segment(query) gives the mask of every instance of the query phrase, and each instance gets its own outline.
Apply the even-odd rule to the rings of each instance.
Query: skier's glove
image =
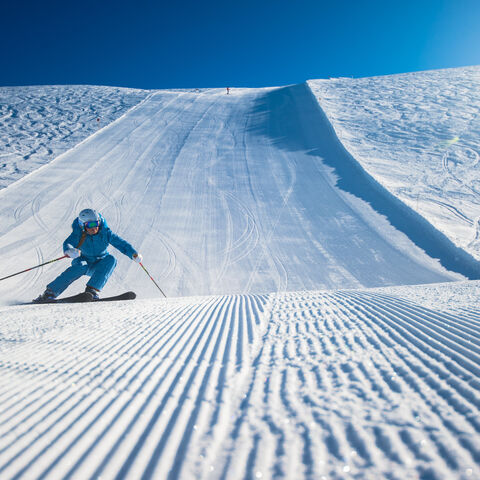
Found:
[[[141,254],[137,253],[136,253],[134,254],[133,254],[132,258],[136,263],[140,264],[142,262],[143,258]]]
[[[79,249],[75,248],[68,248],[64,253],[69,257],[74,259],[80,257],[81,253],[81,252]]]

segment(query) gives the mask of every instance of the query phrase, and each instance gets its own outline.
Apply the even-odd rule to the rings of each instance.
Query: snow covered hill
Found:
[[[441,240],[430,243],[445,249],[438,255],[449,271],[406,236],[415,230],[432,235],[418,219],[402,216],[408,220],[405,233],[395,229],[367,203],[335,186],[337,179],[331,166],[346,165],[352,168],[354,162],[335,137],[330,125],[305,85],[272,89],[244,89],[227,96],[222,89],[199,93],[166,91],[156,93],[118,120],[52,162],[0,192],[0,244],[3,268],[8,272],[19,270],[19,258],[26,267],[59,256],[61,244],[69,233],[71,223],[80,209],[94,206],[105,215],[111,227],[144,254],[146,267],[159,278],[169,296],[247,293],[430,283],[459,279],[467,273],[462,253]],[[28,300],[66,266],[60,262],[42,271],[26,277],[17,277],[0,285],[3,300]],[[135,285],[141,296],[155,296],[159,293],[147,277],[123,256],[106,293],[127,289]],[[401,212],[396,204],[357,175],[357,183],[387,206],[391,215]]]
[[[45,165],[0,191],[0,277],[61,255],[61,246],[79,209],[92,206],[104,214],[112,228],[135,245],[144,256],[144,263],[169,296],[165,301],[140,267],[118,253],[119,265],[103,294],[135,288],[140,298],[133,302],[73,305],[17,305],[37,295],[69,263],[64,260],[0,283],[0,478],[157,478],[416,479],[479,479],[480,447],[480,309],[477,305],[480,282],[465,279],[480,277],[479,263],[381,186],[374,173],[365,174],[338,138],[307,84],[277,88],[221,90],[151,92],[121,117]],[[84,289],[80,280],[66,294]],[[444,192],[445,203],[455,202]]]
[[[32,87],[0,87],[0,188],[3,188],[52,160],[116,119],[147,96],[150,92],[145,90],[98,86],[36,86]]]
[[[332,123],[340,140],[362,166],[378,181],[411,208],[419,213],[454,242],[480,260],[480,66],[358,79],[346,78],[310,81],[309,85]]]

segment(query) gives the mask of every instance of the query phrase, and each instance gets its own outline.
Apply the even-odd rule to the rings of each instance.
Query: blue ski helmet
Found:
[[[78,218],[78,222],[81,228],[86,228],[84,227],[93,228],[101,224],[101,218],[97,211],[93,209],[83,209],[79,214]],[[87,224],[92,224],[90,225]]]

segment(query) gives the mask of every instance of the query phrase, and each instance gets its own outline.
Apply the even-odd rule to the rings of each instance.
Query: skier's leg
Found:
[[[62,293],[69,285],[82,276],[86,274],[88,269],[88,265],[86,261],[78,259],[75,259],[69,267],[46,287],[55,294],[55,298]]]
[[[99,291],[102,289],[115,269],[117,262],[116,258],[113,255],[109,254],[94,264],[90,266],[90,272],[94,271],[87,285]]]

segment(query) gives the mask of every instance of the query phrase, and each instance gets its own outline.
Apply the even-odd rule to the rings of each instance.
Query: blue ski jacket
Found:
[[[132,245],[111,231],[105,219],[100,214],[101,224],[97,235],[87,235],[81,247],[81,257],[90,262],[98,261],[108,255],[108,246],[111,245],[131,259],[136,252]],[[64,252],[71,248],[77,248],[81,238],[83,231],[76,218],[72,224],[72,232],[63,244],[63,248]]]

